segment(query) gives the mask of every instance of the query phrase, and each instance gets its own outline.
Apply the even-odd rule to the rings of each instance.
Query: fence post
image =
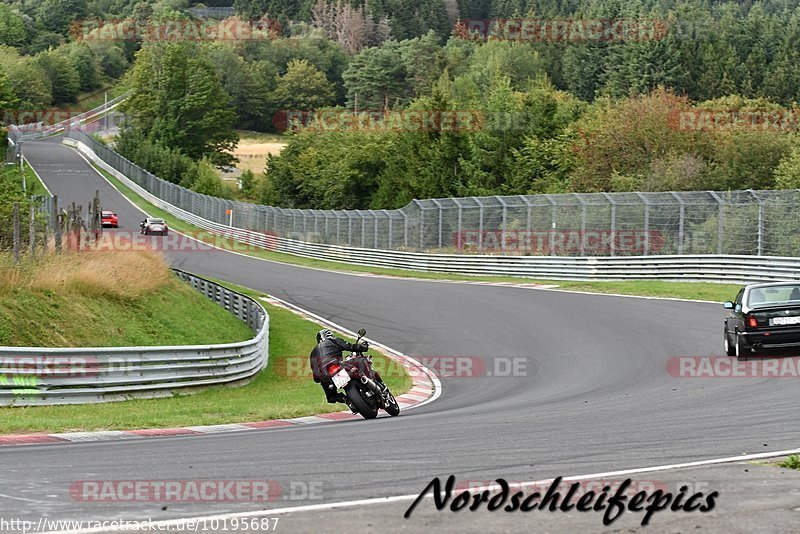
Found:
[[[14,259],[15,263],[18,263],[20,258],[20,226],[19,203],[14,201],[13,206],[13,251]]]
[[[52,214],[52,198],[45,198],[39,212],[46,210],[48,211],[48,218],[47,222],[44,226],[44,233],[42,246],[43,250],[43,254],[46,254],[48,250],[48,244],[50,225],[52,221],[49,216]]]
[[[719,204],[718,229],[718,240],[717,253],[722,255],[723,251],[724,225],[724,201],[717,193],[713,191],[708,191]]]
[[[54,231],[54,247],[56,252],[62,252],[62,227],[61,214],[59,210],[58,195],[54,195],[52,204]]]
[[[403,211],[401,211],[404,217],[404,248],[407,249],[408,247],[408,215]]]
[[[581,204],[581,219],[580,242],[580,247],[579,249],[581,257],[585,255],[585,243],[586,223],[587,211],[586,204],[582,197],[577,193],[573,193],[573,194]]]
[[[484,221],[484,205],[481,203],[479,198],[472,197],[475,202],[479,204],[479,222],[478,245],[478,250],[481,251],[483,250],[483,243]]]
[[[507,217],[507,203],[499,195],[494,197],[500,202],[502,206],[501,241],[501,249],[504,253],[506,250],[506,239]]]
[[[458,198],[453,198],[453,201],[456,205],[458,209],[457,218],[457,230],[456,237],[457,253],[461,254],[463,247],[463,226],[462,222],[463,218],[463,207],[461,203]]]
[[[545,194],[545,198],[551,203],[551,228],[549,232],[549,247],[551,256],[556,256],[555,245],[555,232],[557,225],[557,205],[555,201],[551,198],[550,194]]]
[[[610,235],[611,237],[609,245],[609,255],[613,258],[616,254],[616,213],[617,203],[614,199],[612,195],[604,191],[603,194],[611,206]]]
[[[388,229],[387,250],[393,250],[392,243],[393,221],[391,215],[388,210],[383,210],[388,218],[387,225],[388,223]]]
[[[35,253],[35,208],[32,201],[29,208],[29,247],[31,256],[33,257]]]
[[[751,189],[747,190],[758,203],[757,240],[757,255],[762,257],[764,246],[764,201]]]
[[[443,218],[443,208],[440,202],[436,199],[432,199],[432,201],[437,207],[439,212],[438,223],[438,249],[442,249],[442,239],[443,221],[442,216]]]
[[[650,254],[650,241],[649,237],[650,219],[650,203],[644,195],[640,192],[636,192],[636,195],[640,198],[643,203],[645,207],[644,220],[644,255],[646,256]]]
[[[685,218],[685,205],[681,197],[675,192],[670,192],[675,199],[679,202],[679,209],[678,250],[678,254],[684,254]]]

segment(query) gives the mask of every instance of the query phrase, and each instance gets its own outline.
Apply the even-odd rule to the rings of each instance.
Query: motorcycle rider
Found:
[[[326,396],[328,403],[334,403],[341,402],[350,405],[347,396],[343,393],[338,393],[326,370],[329,365],[335,361],[340,363],[343,359],[343,351],[362,353],[369,349],[369,344],[364,340],[355,345],[335,336],[329,329],[323,329],[316,334],[317,344],[310,354],[310,364],[314,381],[321,384]],[[384,384],[378,372],[373,370],[376,382],[384,393],[388,392],[388,387]]]
[[[343,393],[338,393],[336,387],[328,387],[334,384],[326,372],[328,364],[335,362],[341,362],[343,358],[343,351],[358,352],[366,352],[370,346],[365,340],[357,344],[352,344],[335,336],[329,329],[323,329],[316,334],[317,344],[311,352],[310,357],[310,364],[314,381],[320,384],[324,391],[328,403],[347,402],[347,396]]]

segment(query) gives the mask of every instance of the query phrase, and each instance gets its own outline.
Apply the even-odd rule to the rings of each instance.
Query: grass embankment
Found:
[[[659,297],[679,298],[693,300],[708,300],[721,302],[733,299],[741,286],[734,284],[725,284],[694,282],[674,282],[642,280],[597,282],[547,280],[502,276],[471,276],[452,273],[437,273],[388,268],[371,267],[309,258],[265,250],[255,250],[251,247],[236,244],[235,240],[225,240],[221,238],[213,238],[215,244],[242,252],[255,257],[300,266],[320,268],[344,272],[354,272],[410,278],[437,280],[458,280],[500,282],[554,284],[563,290]],[[109,173],[95,166],[98,171],[139,207],[151,215],[164,218],[174,230],[196,233],[204,230],[179,219],[149,203]]]
[[[270,316],[269,367],[247,385],[240,387],[215,386],[196,393],[165,398],[76,406],[0,407],[0,433],[59,432],[76,430],[127,429],[186,426],[243,422],[292,417],[342,410],[344,406],[327,404],[321,389],[304,370],[319,326],[287,310],[264,303]],[[194,290],[167,276],[169,290],[153,288],[150,279],[119,279],[110,274],[98,285],[94,269],[58,282],[51,282],[44,276],[55,274],[51,272],[10,281],[9,268],[2,268],[4,292],[2,314],[7,315],[18,325],[10,331],[26,328],[32,332],[29,337],[40,339],[46,330],[55,330],[50,324],[63,324],[74,340],[84,334],[96,338],[100,333],[123,344],[128,344],[139,336],[167,344],[234,341],[250,337],[249,329],[222,309],[211,303]],[[399,371],[385,374],[384,379],[398,396],[410,388],[412,380],[397,366],[389,366],[382,356],[375,355],[376,365]],[[13,294],[9,281],[31,300],[34,308],[41,308],[41,320],[25,314],[30,306]],[[93,298],[75,304],[76,295],[85,294],[88,283]],[[248,289],[224,284],[256,298],[265,295]],[[108,303],[126,303],[110,314]],[[102,255],[106,257],[122,257],[123,253]],[[74,311],[78,316],[68,317],[67,309]],[[148,318],[140,322],[137,314]],[[140,327],[135,327],[128,321],[135,321]],[[111,299],[109,292],[119,296]],[[200,315],[213,312],[215,316]]]
[[[156,254],[128,252],[108,253],[79,252],[25,259],[17,268],[6,254],[0,258],[0,345],[58,347],[164,345],[225,343],[245,340],[253,336],[246,325],[175,277],[161,258]]]
[[[109,101],[124,93],[128,89],[125,85],[118,83],[118,84],[95,90],[78,95],[76,102],[65,105],[60,108],[65,111],[69,111],[75,113],[79,113],[91,110],[101,106],[105,103],[107,97]]]
[[[23,165],[23,171],[25,176],[26,186],[26,193],[29,195],[50,196],[50,193],[45,188],[41,181],[34,171],[32,167],[25,161]]]

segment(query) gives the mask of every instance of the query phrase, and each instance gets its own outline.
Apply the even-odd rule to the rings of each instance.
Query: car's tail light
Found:
[[[328,372],[330,376],[332,376],[339,372],[341,368],[341,366],[335,363],[328,366]]]
[[[758,327],[758,322],[755,316],[749,316],[748,319],[748,325],[753,328]]]

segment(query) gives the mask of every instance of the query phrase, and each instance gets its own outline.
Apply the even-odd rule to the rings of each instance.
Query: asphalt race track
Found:
[[[259,289],[355,330],[364,325],[371,338],[412,356],[476,356],[492,371],[496,360],[524,359],[524,369],[515,376],[480,376],[442,377],[443,393],[439,400],[395,418],[335,423],[246,433],[2,448],[1,515],[37,520],[44,515],[52,519],[167,519],[419,493],[434,476],[456,475],[460,480],[532,480],[685,462],[796,448],[799,440],[797,381],[765,378],[676,378],[666,371],[668,359],[678,356],[722,356],[722,307],[714,304],[613,297],[491,286],[414,281],[340,274],[263,261],[220,251],[171,253],[174,267]],[[129,480],[133,479],[266,479],[279,481],[284,488],[314,487],[319,490],[312,501],[288,493],[268,505],[244,502],[165,503],[82,502],[70,498],[69,486],[78,480]],[[103,207],[118,212],[121,227],[136,230],[144,215],[108,184],[73,150],[54,140],[25,143],[24,154],[61,202],[85,203],[99,188]],[[383,530],[388,522],[416,532],[429,524],[422,514],[403,521],[404,506],[371,508],[388,516],[368,523],[362,508],[355,526],[343,511],[328,520],[318,512],[313,522],[298,517],[296,531],[356,528]],[[510,532],[535,526],[534,517],[502,513],[503,529]],[[588,530],[602,527],[600,514],[576,514]],[[292,513],[279,528],[292,533]],[[492,530],[490,521],[484,517],[481,528]],[[690,514],[702,526],[702,516]]]

